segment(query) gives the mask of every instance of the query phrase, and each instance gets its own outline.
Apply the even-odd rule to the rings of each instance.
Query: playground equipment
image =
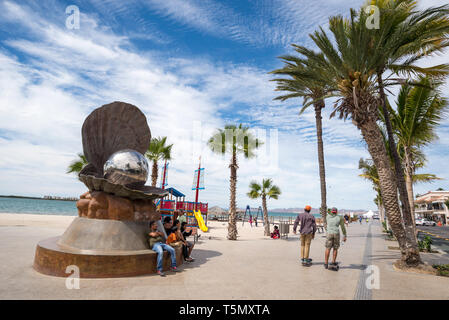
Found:
[[[248,216],[251,215],[251,210],[256,210],[256,208],[252,208],[248,205],[247,205],[242,221],[242,226],[243,226],[246,220],[246,217],[248,213]],[[253,221],[257,221],[260,212],[261,217],[263,216],[262,211],[262,209],[260,205],[257,209],[256,216],[254,217],[253,215]]]
[[[195,210],[194,213],[194,215],[197,221],[198,221],[198,225],[201,230],[201,231],[206,232],[208,231],[208,227],[206,226],[200,210]]]
[[[161,173],[162,181],[160,186],[168,192],[167,197],[157,202],[156,206],[161,215],[161,220],[169,216],[173,222],[176,218],[181,210],[185,212],[187,225],[188,228],[198,228],[204,232],[208,230],[207,225],[208,203],[203,203],[198,201],[199,195],[199,190],[204,190],[204,168],[201,168],[201,158],[198,169],[194,173],[194,177],[192,186],[192,190],[196,190],[195,202],[185,200],[185,195],[181,192],[172,187],[165,189],[168,184],[167,185],[168,169],[168,163],[166,162]],[[197,239],[197,233],[195,233],[195,242]]]

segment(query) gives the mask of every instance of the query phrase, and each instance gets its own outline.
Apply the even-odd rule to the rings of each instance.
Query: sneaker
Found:
[[[305,259],[307,263],[312,263],[312,259],[308,258],[310,259]]]
[[[324,268],[327,269],[328,269],[328,264],[324,264]]]
[[[195,260],[193,258],[189,257],[188,257],[184,260],[187,262],[192,262]]]
[[[172,267],[169,269],[173,272],[178,272],[179,270],[178,271],[177,267]]]
[[[163,271],[159,271],[158,269],[157,274],[161,276],[161,277],[165,277],[166,276],[164,272]]]

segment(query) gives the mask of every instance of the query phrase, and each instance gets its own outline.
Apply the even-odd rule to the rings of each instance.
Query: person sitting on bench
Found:
[[[161,276],[165,276],[162,269],[163,255],[163,251],[168,251],[171,257],[171,271],[175,272],[179,271],[177,269],[176,254],[175,249],[169,245],[164,242],[164,235],[162,232],[158,231],[158,227],[155,221],[150,221],[150,233],[148,234],[149,238],[149,248],[157,253],[157,273]]]

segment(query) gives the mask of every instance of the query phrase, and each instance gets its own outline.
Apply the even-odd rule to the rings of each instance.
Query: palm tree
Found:
[[[376,63],[376,58],[374,54],[373,39],[366,27],[367,15],[362,13],[358,16],[355,11],[351,10],[350,20],[347,20],[340,16],[329,18],[329,28],[335,39],[334,43],[322,28],[311,35],[312,39],[324,55],[329,65],[329,74],[327,80],[339,98],[334,105],[334,109],[331,116],[338,114],[340,119],[351,118],[353,123],[361,132],[378,172],[380,189],[385,209],[393,232],[397,239],[401,249],[402,259],[407,266],[415,266],[421,262],[418,247],[413,230],[404,227],[403,220],[397,196],[398,189],[394,173],[391,169],[390,160],[383,141],[383,137],[377,124],[379,118],[378,107],[381,103],[377,94]]]
[[[421,68],[415,65],[421,58],[443,50],[448,44],[447,37],[449,30],[449,21],[448,16],[449,6],[442,6],[421,11],[417,11],[417,2],[412,0],[373,0],[366,3],[376,5],[380,10],[380,22],[381,28],[367,31],[371,36],[372,57],[375,61],[373,66],[377,75],[378,88],[381,99],[381,105],[388,137],[390,152],[394,161],[395,174],[402,206],[405,230],[409,235],[415,232],[414,215],[410,206],[410,201],[404,176],[404,171],[395,144],[393,130],[388,111],[385,87],[397,84],[398,79],[393,79],[392,76],[403,74],[409,76],[415,74],[424,74],[438,76],[447,74],[448,65],[440,65],[428,68]],[[391,75],[384,80],[383,76],[387,70]],[[364,15],[362,10],[360,14],[362,21]]]
[[[82,170],[84,166],[88,164],[88,162],[86,158],[82,153],[78,153],[78,159],[72,161],[67,169],[66,173],[68,174],[71,173],[78,173]]]
[[[385,219],[383,204],[382,198],[380,190],[379,178],[376,167],[371,159],[366,159],[361,158],[359,161],[359,168],[363,171],[359,176],[371,182],[373,188],[376,193],[376,197],[374,200],[378,208],[379,214],[382,221],[386,220]]]
[[[267,203],[267,198],[277,200],[281,192],[280,188],[272,183],[272,179],[263,179],[261,184],[257,183],[256,181],[252,181],[249,186],[251,190],[247,194],[249,198],[253,199],[262,198],[262,203],[264,218],[264,236],[270,236],[270,227],[268,219]]]
[[[408,84],[402,85],[396,104],[396,110],[389,106],[389,111],[393,132],[396,138],[400,156],[404,165],[406,184],[408,196],[413,221],[415,223],[413,185],[416,169],[423,166],[426,158],[420,149],[438,138],[435,131],[448,110],[448,103],[447,99],[443,98],[438,90],[440,83],[426,77],[420,79],[417,86],[413,87]]]
[[[230,167],[230,200],[229,213],[228,236],[228,240],[237,240],[236,209],[236,183],[237,185],[238,154],[243,154],[245,158],[251,158],[255,156],[255,150],[260,146],[261,142],[249,131],[249,127],[245,127],[241,123],[238,127],[234,125],[227,125],[222,129],[217,129],[217,132],[208,140],[208,145],[213,152],[219,154],[224,155],[227,153],[231,153]]]
[[[167,145],[166,144],[167,137],[158,137],[156,138],[152,138],[149,146],[147,151],[145,155],[149,160],[153,162],[152,169],[152,186],[155,187],[157,183],[158,173],[158,161],[163,160],[171,160],[171,152],[173,144]]]
[[[384,210],[383,205],[382,197],[380,191],[379,177],[377,171],[376,167],[371,159],[365,159],[361,158],[359,161],[359,168],[362,172],[359,176],[371,182],[376,193],[375,203],[377,204],[382,221],[385,220]],[[420,182],[431,182],[437,180],[442,180],[433,174],[423,173],[418,174],[415,172],[413,172],[412,180],[414,184]],[[423,167],[423,163],[419,162],[415,162],[415,169]]]
[[[288,55],[280,57],[286,65],[282,68],[269,72],[278,75],[284,75],[290,77],[286,79],[274,79],[277,83],[276,91],[286,91],[290,93],[276,97],[275,100],[279,100],[284,101],[291,98],[303,97],[303,106],[299,114],[300,116],[309,106],[313,105],[315,113],[316,130],[317,140],[321,198],[321,204],[320,211],[325,227],[326,225],[327,205],[326,194],[325,163],[324,156],[322,132],[322,110],[325,106],[324,97],[330,93],[330,88],[325,81],[320,80],[325,78],[327,64],[323,55],[315,53],[301,46],[293,45],[295,49],[301,56],[299,57]],[[307,74],[320,74],[323,76],[312,79]],[[315,59],[307,59],[307,56],[313,56]]]

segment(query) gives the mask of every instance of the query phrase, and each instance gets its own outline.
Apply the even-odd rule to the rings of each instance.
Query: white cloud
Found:
[[[74,176],[66,175],[65,170],[70,161],[82,150],[80,132],[83,120],[95,108],[115,100],[125,101],[136,105],[146,113],[153,136],[168,136],[169,143],[174,143],[174,159],[170,165],[169,182],[192,198],[192,178],[200,152],[206,169],[206,189],[200,193],[200,200],[226,207],[229,202],[229,159],[216,156],[206,147],[206,142],[216,127],[223,127],[228,120],[246,122],[261,128],[279,129],[278,170],[266,172],[259,159],[245,160],[240,156],[238,175],[238,206],[260,205],[246,197],[249,181],[271,175],[284,192],[279,200],[270,202],[271,207],[302,207],[306,202],[318,208],[320,199],[315,130],[315,119],[312,109],[298,118],[301,100],[282,103],[272,100],[277,94],[266,70],[257,67],[181,56],[167,58],[162,52],[140,52],[131,46],[129,37],[114,32],[89,15],[82,15],[82,29],[70,31],[44,15],[16,3],[4,2],[0,6],[3,21],[24,31],[22,35],[4,42],[5,49],[0,51],[0,134],[0,193],[40,195],[46,194],[77,195],[86,189]],[[374,208],[372,187],[358,176],[357,164],[360,157],[368,157],[358,132],[351,123],[335,119],[327,120],[332,107],[330,102],[325,110],[323,118],[329,205],[350,208]],[[182,20],[193,27],[214,30],[215,26],[227,25],[223,32],[230,32],[232,38],[244,40],[253,33],[259,35],[257,28],[248,33],[240,24],[233,25],[229,20],[218,20],[214,14],[200,10],[199,2],[185,2],[184,8],[157,2],[157,8],[172,6],[168,14],[169,18]],[[449,135],[446,127],[441,133],[441,144],[429,156],[429,172],[437,171],[444,177],[444,157],[439,156],[438,148],[446,148]],[[291,41],[291,34],[283,38],[275,34],[286,26],[272,24],[260,30],[259,43],[279,43]],[[290,6],[302,7],[302,3],[286,2],[277,15],[290,16],[286,24],[303,25],[302,34],[310,28],[307,21],[295,21],[295,9],[284,9]],[[323,1],[312,3],[311,12],[310,21],[329,15],[324,11]],[[108,1],[117,12],[127,12],[127,8],[115,1]],[[268,5],[255,8],[275,16],[276,8]],[[190,21],[181,15],[179,8],[183,8],[199,21]],[[201,123],[201,142],[197,143],[195,135],[197,122]],[[337,10],[337,0],[330,4],[332,10]],[[206,8],[215,4],[207,1]],[[272,38],[264,38],[273,31]]]

